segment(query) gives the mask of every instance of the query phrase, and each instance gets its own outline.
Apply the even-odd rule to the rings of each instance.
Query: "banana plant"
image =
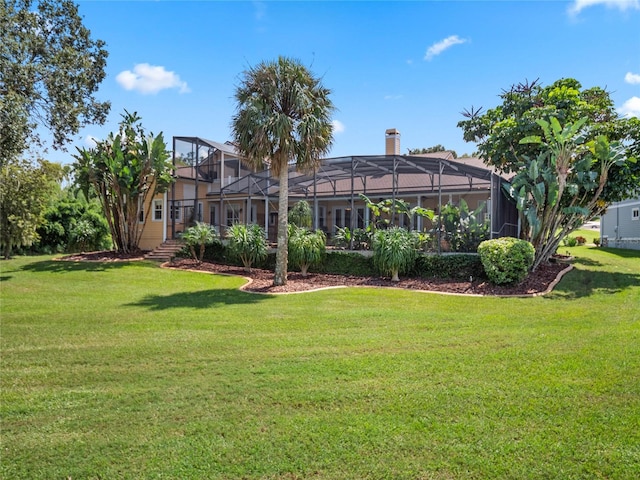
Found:
[[[633,160],[625,158],[623,146],[618,142],[610,142],[603,134],[586,143],[583,135],[586,118],[562,126],[556,117],[552,117],[548,120],[537,120],[543,132],[543,136],[531,136],[523,138],[519,143],[539,143],[545,148],[536,158],[522,157],[520,169],[507,187],[507,193],[515,202],[521,216],[525,238],[532,243],[537,253],[532,267],[533,271],[554,254],[563,238],[588,220],[602,212],[606,205],[600,198],[607,181],[609,169],[614,165],[620,165]]]

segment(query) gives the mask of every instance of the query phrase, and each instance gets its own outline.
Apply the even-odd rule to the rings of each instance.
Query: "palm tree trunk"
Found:
[[[279,198],[278,217],[277,248],[274,281],[274,286],[285,285],[287,281],[288,245],[288,168],[286,162],[280,167],[279,184]]]

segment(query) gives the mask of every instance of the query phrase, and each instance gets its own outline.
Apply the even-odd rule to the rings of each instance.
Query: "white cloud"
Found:
[[[572,4],[569,8],[569,13],[573,15],[579,14],[583,9],[598,5],[604,5],[609,8],[616,8],[622,11],[629,9],[640,9],[640,0],[574,0]]]
[[[634,96],[625,102],[618,110],[620,113],[626,117],[636,117],[640,118],[640,97]]]
[[[625,75],[625,82],[631,84],[640,84],[640,74],[637,74],[629,72]]]
[[[343,123],[338,120],[335,120],[335,118],[332,122],[333,128],[333,132],[337,134],[342,133],[345,131],[345,127]]]
[[[254,1],[253,3],[254,11],[254,15],[256,20],[259,21],[263,20],[266,16],[267,12],[267,6],[265,2],[261,1]]]
[[[384,100],[388,101],[391,100],[398,100],[403,98],[403,95],[386,95],[384,98]]]
[[[469,40],[459,38],[457,35],[452,35],[440,41],[435,43],[428,48],[424,58],[425,60],[430,61],[434,57],[440,54],[451,47],[457,44],[464,44]]]
[[[98,140],[97,138],[91,135],[86,135],[83,141],[84,146],[87,148],[92,148],[96,147]]]
[[[134,90],[144,94],[155,94],[164,89],[168,89],[177,88],[181,94],[190,92],[186,82],[182,81],[178,75],[174,72],[165,70],[164,66],[154,66],[147,63],[142,63],[134,66],[133,71],[127,70],[120,73],[116,76],[116,80],[125,90]]]

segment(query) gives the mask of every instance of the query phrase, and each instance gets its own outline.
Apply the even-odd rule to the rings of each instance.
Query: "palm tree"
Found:
[[[330,116],[335,108],[329,98],[330,90],[323,87],[319,79],[297,60],[279,56],[277,61],[261,63],[245,72],[235,94],[238,109],[232,120],[232,129],[234,140],[240,153],[254,169],[269,167],[273,176],[279,180],[279,199],[277,249],[274,285],[285,285],[287,280],[288,206],[288,171],[290,163],[294,163],[299,170],[312,171],[318,166],[321,158],[328,153],[332,143],[333,129]]]

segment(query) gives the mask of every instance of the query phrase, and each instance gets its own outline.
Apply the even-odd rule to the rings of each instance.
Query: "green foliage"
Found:
[[[463,252],[475,252],[478,245],[489,237],[489,233],[490,223],[484,220],[484,213],[487,205],[483,201],[474,211],[470,211],[467,202],[461,198],[458,206],[450,203],[442,207],[440,215],[437,215],[434,219],[435,228],[434,239],[437,239],[437,232],[440,231],[441,247],[444,246],[444,251]]]
[[[304,200],[299,200],[293,207],[289,212],[288,216],[288,220],[289,224],[299,227],[310,228],[312,227],[312,211],[310,206],[308,202]]]
[[[14,247],[27,247],[32,245],[38,238],[37,228],[40,226],[45,209],[50,199],[59,189],[59,183],[62,178],[62,169],[60,165],[41,160],[36,165],[26,161],[11,160],[0,165],[0,244],[4,258],[10,258]]]
[[[577,237],[566,236],[562,241],[563,245],[569,247],[573,247],[577,246],[579,242],[578,241]]]
[[[265,233],[262,227],[256,224],[247,225],[241,224],[235,224],[228,228],[226,233],[228,241],[227,247],[231,256],[241,260],[246,271],[250,271],[252,265],[259,261],[267,257],[267,242],[265,237]]]
[[[280,56],[276,61],[261,63],[245,72],[235,94],[237,111],[232,120],[232,135],[239,152],[250,165],[257,169],[264,168],[267,161],[272,173],[278,180],[279,185],[277,259],[274,280],[275,285],[286,285],[288,256],[288,171],[290,162],[294,162],[297,169],[307,171],[314,170],[319,164],[320,160],[330,149],[333,137],[332,115],[334,107],[329,97],[330,91],[299,61]]]
[[[374,254],[373,259],[375,265],[382,274],[391,276],[392,281],[399,281],[399,273],[403,273],[412,269],[417,255],[417,236],[402,228],[398,227],[392,227],[385,230],[379,230],[374,234],[373,241],[373,250]]]
[[[509,237],[497,238],[499,239],[486,240],[479,245],[478,250],[479,255],[486,274],[490,281],[495,284],[513,284],[518,283],[526,278],[530,268],[533,264],[535,253],[533,246],[529,242]]]
[[[356,250],[369,250],[371,245],[372,232],[373,230],[370,226],[366,229],[355,228],[352,232],[349,227],[345,226],[346,227],[338,227],[333,238],[334,245],[338,247]]]
[[[532,243],[536,251],[533,269],[550,258],[564,237],[592,218],[600,214],[607,204],[601,197],[612,166],[632,161],[625,158],[622,146],[617,142],[610,143],[606,137],[601,135],[586,143],[583,129],[587,117],[563,126],[554,116],[547,121],[540,119],[536,122],[542,128],[543,136],[529,136],[520,141],[524,144],[542,145],[542,152],[534,159],[524,157],[519,170],[507,188],[508,194],[513,198],[520,213],[525,238]]]
[[[326,246],[326,235],[321,231],[312,231],[306,228],[290,225],[289,230],[289,243],[288,247],[289,253],[289,265],[294,268],[300,268],[302,275],[306,277],[310,266],[321,262],[325,252]]]
[[[408,151],[409,155],[429,154],[430,153],[449,151],[452,155],[454,159],[457,158],[457,154],[454,150],[449,150],[442,145],[440,144],[434,146],[426,148],[422,148],[410,149]]]
[[[311,266],[309,271],[313,272],[333,274],[361,276],[375,276],[378,272],[373,263],[372,257],[368,256],[364,256],[358,253],[339,251],[326,251],[326,253],[321,264]]]
[[[57,252],[90,251],[107,249],[111,247],[111,242],[108,225],[97,200],[87,201],[82,192],[74,193],[71,189],[67,188],[54,198],[45,211],[43,221],[37,230],[39,238],[33,247],[33,251],[50,253]]]
[[[586,89],[575,79],[561,79],[546,87],[542,86],[537,82],[515,85],[501,94],[502,104],[483,113],[482,108],[466,112],[467,119],[457,123],[463,131],[465,141],[477,142],[480,155],[486,163],[506,172],[516,172],[521,171],[523,158],[536,159],[548,151],[544,143],[520,142],[525,138],[543,138],[545,134],[539,120],[549,122],[554,117],[560,125],[572,125],[586,118],[582,144],[587,145],[602,135],[612,144],[618,142],[625,147],[623,154],[629,161],[612,165],[601,196],[604,205],[640,195],[640,163],[629,159],[640,157],[640,118],[619,118],[609,93],[598,87]],[[596,157],[592,171],[600,171],[602,158]]]
[[[52,133],[54,147],[59,148],[69,141],[84,125],[104,123],[110,106],[109,102],[98,102],[94,96],[105,76],[106,61],[108,54],[103,41],[91,39],[89,30],[83,26],[77,7],[71,0],[4,0],[0,6],[0,164],[17,159],[30,144],[41,144],[36,128],[40,125]]]
[[[125,111],[120,124],[119,132],[115,134],[111,133],[106,140],[97,142],[96,147],[91,149],[79,149],[74,167],[77,184],[88,197],[90,193],[96,194],[100,201],[111,232],[112,240],[117,251],[125,253],[137,250],[144,226],[151,213],[151,200],[156,194],[165,192],[174,180],[172,176],[173,167],[161,132],[156,136],[146,133],[137,114],[131,114]],[[140,223],[140,213],[144,219]],[[140,212],[144,205],[146,211]]]
[[[425,254],[421,254],[416,260],[412,276],[416,276],[426,278],[446,278],[455,279],[484,278],[484,269],[479,255],[473,254],[449,254],[445,255]]]
[[[431,220],[435,217],[433,210],[417,206],[411,207],[409,203],[402,199],[384,199],[376,203],[364,194],[360,193],[359,196],[364,201],[372,216],[370,226],[371,233],[379,228],[385,228],[391,225],[395,225],[393,219],[395,215],[405,216],[409,225],[409,230],[413,230],[413,221],[415,216],[419,216]]]
[[[188,247],[193,259],[200,263],[202,262],[205,252],[206,246],[214,243],[217,239],[217,232],[214,226],[201,222],[197,222],[196,224],[186,229],[181,235],[182,239]]]

